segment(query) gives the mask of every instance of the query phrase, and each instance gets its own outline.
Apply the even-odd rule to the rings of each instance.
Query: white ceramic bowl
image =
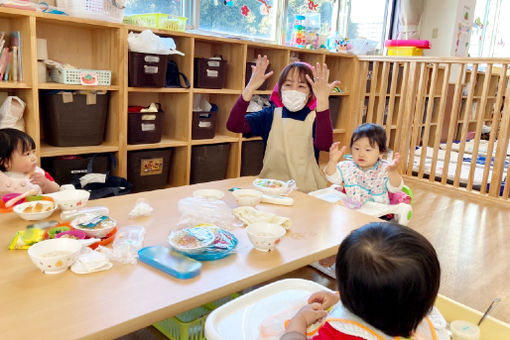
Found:
[[[258,190],[262,191],[264,193],[274,195],[279,195],[283,193],[283,192],[287,190],[287,183],[279,180],[273,179],[266,179],[258,178],[253,181],[253,183],[254,187]]]
[[[83,244],[79,240],[67,238],[57,238],[42,241],[35,244],[28,249],[28,253],[33,263],[42,271],[47,274],[57,274],[66,271],[77,259]]]
[[[62,210],[68,210],[79,209],[85,207],[90,195],[88,191],[80,189],[74,190],[63,190],[49,195],[53,197],[54,201],[59,205]]]
[[[32,221],[33,220],[41,220],[46,218],[53,214],[53,213],[58,207],[58,205],[51,201],[40,200],[34,201],[22,203],[14,206],[13,210],[17,215],[23,219]]]
[[[202,251],[214,242],[215,237],[214,233],[211,229],[202,227],[194,227],[192,228],[188,228],[175,231],[172,231],[168,237],[168,241],[171,246],[175,249],[181,252],[193,254],[198,253]]]
[[[70,224],[74,228],[85,232],[88,237],[97,238],[103,238],[115,228],[117,224],[117,221],[111,218],[106,219],[92,228],[78,225],[87,221],[98,215],[90,214],[85,214],[79,216],[72,220]]]
[[[248,225],[246,229],[247,234],[250,241],[257,250],[266,252],[274,250],[281,239],[285,235],[286,231],[284,228],[277,224],[262,222],[257,223],[253,223]]]
[[[198,189],[200,190],[196,190],[192,193],[193,197],[202,197],[210,199],[215,199],[222,200],[224,196],[224,192],[220,190],[214,189]]]
[[[251,189],[240,189],[233,191],[232,194],[233,195],[240,206],[254,206],[259,203],[260,203],[262,196],[262,192],[257,190]]]

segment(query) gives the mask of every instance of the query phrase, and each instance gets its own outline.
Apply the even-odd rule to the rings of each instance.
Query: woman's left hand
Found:
[[[336,80],[328,84],[329,74],[330,71],[324,62],[321,67],[320,63],[316,63],[316,66],[312,68],[312,72],[314,77],[312,80],[307,74],[306,77],[307,80],[311,86],[314,94],[317,100],[317,112],[323,111],[329,108],[329,96],[334,88],[340,84],[340,81]]]

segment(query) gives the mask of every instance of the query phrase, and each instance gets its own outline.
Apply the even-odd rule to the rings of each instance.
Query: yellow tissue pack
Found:
[[[45,231],[41,229],[35,228],[31,228],[16,232],[16,234],[10,243],[8,247],[9,250],[27,249],[33,244],[43,240]]]

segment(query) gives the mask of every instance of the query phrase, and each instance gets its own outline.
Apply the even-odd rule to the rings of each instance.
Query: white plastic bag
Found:
[[[192,227],[200,224],[209,223],[225,229],[231,229],[235,227],[243,226],[234,216],[230,207],[223,200],[210,199],[202,197],[186,197],[178,201],[178,208],[181,214],[181,218],[177,225],[180,228]]]
[[[25,132],[25,125],[23,117],[24,110],[26,105],[19,97],[15,96],[8,96],[5,100],[0,108],[0,128],[14,128]]]
[[[171,38],[162,38],[156,35],[150,30],[145,30],[140,33],[129,32],[128,37],[128,42],[129,50],[135,52],[148,53],[163,54],[161,55],[178,54],[184,56],[184,54],[176,49],[175,41]]]

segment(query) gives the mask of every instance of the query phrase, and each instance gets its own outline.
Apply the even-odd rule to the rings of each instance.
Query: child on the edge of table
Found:
[[[51,176],[51,175],[37,166],[36,145],[31,136],[22,131],[11,128],[0,129],[0,197],[9,193],[22,193],[33,190],[39,193],[50,193],[59,191],[60,187]]]

